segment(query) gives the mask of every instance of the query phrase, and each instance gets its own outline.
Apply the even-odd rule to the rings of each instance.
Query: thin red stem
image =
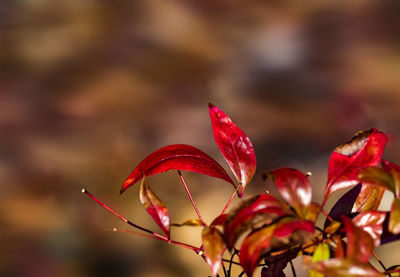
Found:
[[[156,237],[151,235],[140,233],[134,231],[123,229],[117,228],[112,229],[116,232],[123,232],[141,236],[149,237],[155,239],[156,239],[170,243],[181,246],[188,249],[193,251],[197,254],[202,255],[202,253],[201,249],[191,245],[184,243],[172,240],[168,240],[167,238]]]
[[[182,174],[179,170],[177,171],[182,182],[187,193],[189,197],[193,207],[202,225],[205,226],[205,224],[197,207],[192,196],[184,179]]]
[[[98,199],[85,189],[82,189],[82,193],[86,194],[87,195],[101,206],[129,225],[135,228],[150,234],[154,236],[159,238],[159,239],[168,241],[168,238],[150,230],[140,226],[130,221],[116,212]]]
[[[332,222],[333,222],[333,220],[326,211],[322,208],[321,207],[321,211],[328,219],[329,220]]]
[[[227,209],[231,203],[237,192],[240,186],[241,185],[238,185],[228,201],[223,209],[221,213],[221,215],[224,214],[224,213]]]

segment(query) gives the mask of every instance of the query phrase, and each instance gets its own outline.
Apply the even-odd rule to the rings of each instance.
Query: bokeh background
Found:
[[[261,181],[262,172],[285,165],[312,172],[313,200],[321,201],[326,180],[328,156],[336,146],[347,141],[359,130],[375,127],[388,133],[390,140],[384,155],[389,160],[400,163],[400,2],[396,0],[378,1],[288,1],[194,0],[99,1],[1,0],[0,8],[0,276],[206,276],[210,273],[201,258],[187,250],[149,239],[111,231],[113,227],[130,229],[79,191],[84,187],[121,213],[138,224],[158,230],[139,202],[137,185],[120,196],[116,196],[124,179],[145,156],[162,146],[178,143],[190,144],[200,148],[228,168],[213,140],[207,106],[210,101],[225,111],[247,134],[253,142],[258,161],[257,173],[247,190],[247,196],[274,189]],[[222,209],[232,190],[230,185],[214,178],[191,173],[183,173],[204,217],[209,222]],[[170,172],[148,178],[153,189],[168,205],[173,223],[196,217],[176,173]],[[173,238],[199,245],[200,229],[186,227],[173,231]],[[378,253],[387,265],[398,263],[399,244],[393,243],[377,249]]]

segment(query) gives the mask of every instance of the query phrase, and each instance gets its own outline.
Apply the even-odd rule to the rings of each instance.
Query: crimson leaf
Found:
[[[239,182],[241,186],[239,193],[241,197],[246,186],[250,181],[254,174],[256,169],[256,158],[252,144],[246,134],[237,126],[231,120],[223,111],[210,103],[209,106],[209,112],[215,140],[222,154],[225,158],[236,178]]]
[[[128,188],[140,180],[145,176],[149,176],[155,174],[167,171],[172,169],[177,170],[185,170],[203,174],[222,179],[234,185],[235,186],[233,182],[226,172],[216,161],[200,150],[192,146],[183,144],[172,145],[166,146],[148,155],[132,172],[125,181],[121,189],[120,194]]]

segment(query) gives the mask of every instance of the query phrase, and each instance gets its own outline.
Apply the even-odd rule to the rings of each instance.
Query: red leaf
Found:
[[[216,275],[221,265],[223,252],[224,252],[224,244],[222,236],[220,232],[214,227],[210,227],[206,226],[203,230],[202,235],[202,239],[204,251],[205,258],[211,270],[213,276]]]
[[[362,263],[358,261],[350,259],[335,258],[318,262],[311,262],[305,263],[306,267],[313,270],[318,272],[328,277],[384,277],[384,275],[375,270],[372,266],[367,263]]]
[[[394,234],[399,234],[400,232],[400,200],[399,198],[395,198],[393,201],[390,214],[389,227],[389,231]]]
[[[374,242],[375,247],[380,245],[380,240],[383,230],[383,229],[382,225],[384,221],[386,216],[386,212],[372,211],[368,211],[359,214],[355,217],[352,220],[355,225],[361,228],[371,236]]]
[[[241,234],[250,229],[253,229],[272,222],[276,218],[283,216],[289,213],[289,211],[285,205],[271,195],[261,194],[262,195],[255,196],[247,200],[232,213],[226,221],[224,228],[224,236],[230,250],[231,249]]]
[[[120,194],[128,188],[140,180],[145,176],[149,176],[155,174],[167,171],[172,169],[177,170],[185,170],[208,175],[222,179],[234,185],[235,186],[233,182],[226,172],[216,161],[200,150],[190,145],[178,144],[166,146],[152,153],[143,160],[132,172],[125,181],[121,189]]]
[[[277,224],[270,225],[266,227],[256,230],[246,237],[241,246],[239,257],[240,263],[248,276],[252,276],[254,270],[263,256],[264,255],[273,249],[281,248],[290,246],[294,244],[300,244],[308,241],[311,239],[314,232],[314,225],[312,222],[287,218],[288,219],[283,219]]]
[[[359,182],[357,176],[360,169],[369,166],[378,166],[385,146],[387,142],[387,136],[375,129],[370,129],[370,130],[357,133],[349,142],[336,148],[332,154],[329,161],[328,176],[328,182],[326,187],[324,201],[335,191],[355,185]]]
[[[221,110],[210,103],[209,106],[209,112],[213,130],[215,140],[221,152],[227,161],[233,173],[241,185],[241,189],[239,193],[241,197],[246,186],[250,181],[254,174],[256,169],[256,158],[253,147],[249,139],[243,131],[233,123],[231,119]]]
[[[382,160],[382,165],[385,170],[393,179],[394,190],[395,196],[396,198],[400,198],[400,166],[397,165],[393,163],[389,162],[385,160]]]
[[[342,218],[347,239],[347,249],[346,254],[347,258],[353,259],[358,261],[362,263],[367,263],[372,253],[374,246],[374,242],[371,236],[361,228],[357,226],[347,217],[343,216]]]
[[[140,192],[140,200],[143,205],[149,214],[160,228],[161,228],[168,238],[170,237],[170,220],[168,210],[164,203],[155,195],[148,185],[147,181],[144,179],[141,185]]]
[[[311,200],[312,192],[310,183],[307,176],[295,169],[287,168],[280,168],[282,169],[277,169],[270,172],[263,176],[269,176],[276,181],[276,185],[280,193],[285,200],[295,209],[299,216],[303,218],[306,216]]]

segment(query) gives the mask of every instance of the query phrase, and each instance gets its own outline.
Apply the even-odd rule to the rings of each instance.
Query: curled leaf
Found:
[[[254,150],[250,140],[244,132],[232,122],[232,120],[220,109],[210,103],[209,106],[209,112],[215,140],[222,154],[225,158],[236,178],[241,185],[241,189],[239,193],[242,196],[246,186],[250,181],[254,174],[256,169],[256,158]]]
[[[360,170],[358,176],[359,180],[363,182],[368,182],[368,183],[383,187],[388,189],[394,193],[394,183],[392,178],[384,168],[380,168],[373,166],[369,167],[367,167]]]
[[[174,145],[169,145],[157,150],[146,157],[132,172],[125,181],[121,189],[120,193],[124,192],[129,187],[133,185],[144,177],[174,169],[175,170],[185,170],[203,174],[222,179],[234,185],[234,183],[226,172],[216,161],[200,150],[192,146],[183,144],[178,144]]]
[[[312,192],[310,183],[306,175],[295,169],[289,168],[281,168],[272,171],[264,175],[266,177],[270,177],[275,180],[277,188],[284,199],[295,209],[299,216],[303,218],[306,216],[311,200]]]
[[[372,211],[368,211],[359,214],[352,219],[353,223],[357,226],[361,228],[371,236],[374,242],[375,247],[380,245],[380,240],[383,230],[383,229],[382,225],[384,221],[386,216],[386,212]]]
[[[289,211],[285,205],[271,195],[261,194],[262,195],[255,196],[243,202],[227,219],[224,228],[224,236],[229,249],[233,247],[240,235],[250,229],[254,229],[260,227],[265,224],[268,224],[279,217],[289,214]]]
[[[353,207],[352,212],[364,212],[377,210],[380,204],[383,197],[385,191],[385,187],[379,186],[374,185],[376,184],[367,183],[363,183],[360,194],[358,196],[355,202]]]
[[[344,216],[342,218],[347,239],[347,246],[346,257],[352,259],[356,260],[362,263],[367,263],[372,253],[374,246],[374,242],[371,236],[360,227],[357,226],[348,218]]]
[[[371,166],[378,166],[385,146],[387,142],[387,136],[375,129],[371,129],[366,131],[362,131],[356,134],[351,140],[351,141],[336,148],[332,154],[329,161],[328,176],[328,180],[325,193],[324,201],[335,191],[356,185],[358,182],[358,173],[361,168]]]
[[[221,265],[223,252],[224,252],[224,242],[221,233],[214,227],[210,227],[206,226],[203,230],[202,235],[202,240],[205,258],[208,265],[209,265],[212,275],[216,276],[219,269]]]
[[[393,201],[390,214],[389,227],[389,231],[394,234],[400,234],[400,200],[399,198],[395,198]]]
[[[168,210],[164,203],[158,198],[150,188],[146,180],[144,178],[140,189],[140,200],[142,204],[149,214],[153,219],[157,225],[161,228],[168,238],[170,237],[170,220]]]

